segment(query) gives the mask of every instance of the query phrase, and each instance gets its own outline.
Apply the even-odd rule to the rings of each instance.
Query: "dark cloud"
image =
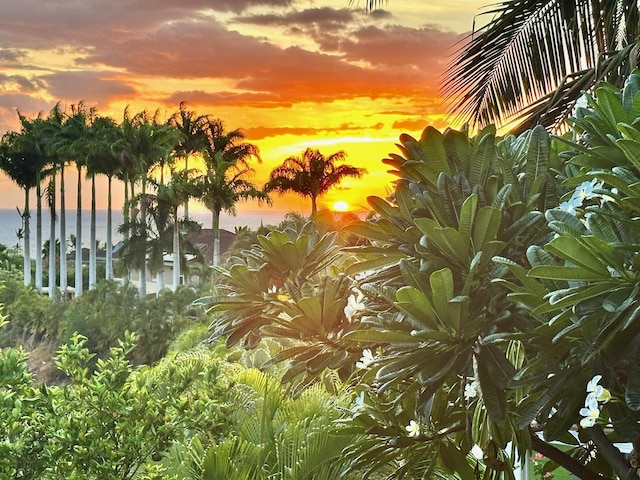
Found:
[[[391,12],[381,9],[377,9],[370,12],[370,16],[375,19],[378,20],[387,20],[393,18],[393,16]]]
[[[29,95],[20,93],[8,93],[6,94],[0,94],[0,132],[5,132],[11,130],[15,130],[19,128],[19,122],[17,114],[17,110],[26,115],[35,115],[41,112],[47,112],[55,105],[50,101],[46,100],[33,95]]]
[[[216,92],[206,92],[202,90],[196,91],[182,91],[174,92],[171,96],[164,100],[164,103],[168,105],[175,105],[184,101],[195,104],[210,106],[233,106],[242,105],[249,108],[291,107],[292,103],[276,93],[268,93],[234,92],[230,91]]]
[[[0,74],[0,87],[6,90],[12,90],[14,87],[19,89],[20,91],[30,93],[46,87],[46,84],[41,79],[34,77],[29,78],[22,75],[10,75]]]
[[[366,129],[380,130],[385,127],[383,123],[378,123],[371,126],[364,126],[349,124],[343,124],[339,126],[328,128],[300,127],[275,127],[261,126],[244,129],[248,139],[259,140],[270,137],[289,135],[298,136],[312,136],[324,133],[343,133],[347,131],[362,131]]]
[[[137,93],[136,82],[145,83],[144,77],[156,79],[221,79],[227,82],[226,90],[239,89],[234,92],[203,88],[199,91],[163,94],[167,102],[173,105],[182,100],[210,105],[245,105],[255,107],[288,107],[298,101],[325,102],[354,97],[385,98],[405,96],[423,97],[435,94],[439,75],[447,61],[448,49],[459,37],[455,33],[441,31],[434,27],[415,28],[371,23],[390,18],[388,13],[365,14],[361,11],[344,8],[336,9],[326,7],[292,11],[293,0],[187,0],[180,2],[165,0],[115,0],[107,4],[96,0],[87,0],[83,2],[23,0],[6,7],[0,20],[0,44],[21,48],[45,49],[48,54],[57,49],[66,56],[75,55],[72,71],[41,75],[54,98],[95,100],[102,105],[118,97],[131,97]],[[203,8],[243,15],[231,20],[233,26],[252,23],[315,39],[320,51],[307,50],[298,46],[285,48],[243,31],[232,30],[221,19],[230,16],[205,14]],[[31,52],[25,61],[19,50],[0,50],[0,59],[25,63],[25,68],[35,68],[42,52]],[[33,91],[44,88],[34,78],[13,78],[12,82],[24,82],[21,88]],[[281,7],[281,14],[252,15],[251,6]],[[104,70],[119,71],[119,75],[104,73]]]
[[[353,10],[345,9],[335,9],[327,7],[322,7],[289,12],[281,15],[269,14],[242,16],[236,18],[234,22],[265,26],[270,26],[313,25],[344,25],[354,20],[356,14]]]
[[[418,89],[424,93],[424,77],[414,71],[391,70],[379,71],[346,62],[338,56],[308,51],[296,46],[283,49],[257,38],[227,30],[216,21],[177,22],[164,26],[152,35],[103,48],[89,57],[88,62],[126,69],[132,74],[181,78],[223,78],[236,80],[235,87],[255,93],[269,92],[278,103],[304,100],[325,101],[356,96],[376,97],[397,95],[400,90]]]
[[[108,2],[96,0],[87,0],[80,2],[72,2],[65,0],[23,0],[12,2],[8,0],[2,0],[2,16],[0,16],[0,44],[6,47],[15,47],[44,49],[64,45],[95,45],[110,39],[116,43],[144,32],[154,31],[160,24],[181,20],[199,18],[205,10],[224,12],[241,13],[255,6],[286,7],[292,5],[292,0],[183,0],[179,2],[172,0],[115,0]]]
[[[89,103],[97,103],[98,106],[105,106],[111,98],[128,97],[132,97],[137,93],[135,89],[126,83],[104,72],[95,72],[83,71],[81,72],[60,72],[44,76],[43,79],[47,84],[52,95],[56,98],[73,102],[82,101]]]
[[[462,39],[461,35],[453,32],[443,31],[435,27],[426,27],[418,29],[394,25],[384,27],[368,26],[356,31],[348,37],[341,40],[338,51],[351,61],[365,61],[373,66],[414,66],[427,71],[436,71],[441,72],[444,64],[448,63],[450,55],[454,53],[453,45]],[[334,44],[331,40],[327,42],[318,37],[318,42],[329,50],[333,49]]]
[[[21,61],[25,58],[25,54],[23,51],[12,49],[0,48],[0,63],[4,66],[9,66],[14,65]]]

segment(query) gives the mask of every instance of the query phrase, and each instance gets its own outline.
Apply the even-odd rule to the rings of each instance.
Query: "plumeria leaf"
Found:
[[[585,281],[609,279],[610,277],[607,271],[606,275],[594,271],[576,267],[554,266],[534,266],[529,272],[529,276],[536,278],[556,280],[579,281]]]
[[[603,277],[609,277],[610,275],[606,265],[602,263],[601,259],[593,253],[575,238],[567,236],[559,236],[554,239],[545,246],[546,250],[570,262],[580,268],[593,271]]]

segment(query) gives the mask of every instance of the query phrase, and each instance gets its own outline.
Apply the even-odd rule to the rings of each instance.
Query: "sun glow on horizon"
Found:
[[[333,211],[338,212],[346,212],[350,210],[349,205],[346,201],[340,200],[333,203]]]

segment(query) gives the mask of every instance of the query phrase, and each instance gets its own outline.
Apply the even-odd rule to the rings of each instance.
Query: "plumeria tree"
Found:
[[[346,452],[355,465],[368,465],[369,475],[394,464],[396,477],[415,478],[451,475],[461,478],[510,478],[518,461],[536,451],[548,459],[547,469],[561,466],[583,479],[626,478],[636,470],[635,452],[625,457],[616,446],[621,442],[634,446],[639,442],[638,345],[637,223],[640,139],[637,127],[640,75],[632,75],[623,91],[603,83],[571,120],[572,135],[551,139],[541,126],[518,136],[497,137],[490,127],[473,136],[466,131],[426,129],[420,137],[400,136],[400,153],[383,160],[399,178],[389,199],[371,197],[372,219],[354,223],[348,230],[362,237],[364,244],[343,250],[349,260],[341,266],[337,261],[311,294],[312,299],[300,298],[286,283],[271,290],[266,266],[258,276],[243,275],[240,261],[230,269],[225,280],[250,296],[214,300],[215,333],[252,346],[263,336],[295,338],[296,346],[270,361],[292,360],[285,380],[316,377],[331,369],[356,378],[357,406],[353,422],[363,435]],[[328,296],[343,299],[338,309],[323,304],[323,287],[338,285],[342,277],[348,284]],[[317,297],[323,307],[313,309]],[[262,248],[275,252],[266,242]]]

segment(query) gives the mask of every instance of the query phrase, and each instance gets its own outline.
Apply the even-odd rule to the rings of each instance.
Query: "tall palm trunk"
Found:
[[[106,257],[105,278],[109,279],[113,278],[113,265],[112,252],[113,248],[112,229],[112,177],[110,174],[108,177],[108,186],[107,209],[107,227],[106,250]]]
[[[130,236],[130,226],[130,202],[131,196],[129,192],[129,176],[125,173],[123,178],[124,184],[124,195],[123,216],[124,226],[123,239],[125,243],[129,240]],[[132,277],[128,268],[125,271],[125,277],[128,281]]]
[[[81,184],[82,180],[81,175],[81,167],[78,165],[77,184],[77,198],[76,221],[76,241],[75,264],[75,297],[81,296],[83,292],[82,257],[82,210],[81,191],[82,193]]]
[[[212,216],[213,214],[212,223],[212,227],[214,236],[213,255],[213,261],[212,265],[216,266],[220,265],[220,210],[214,210]]]
[[[37,254],[36,258],[35,285],[36,290],[40,293],[42,292],[43,280],[43,269],[42,246],[42,195],[39,174],[38,175],[36,189],[37,212],[36,215],[36,250]]]
[[[189,198],[187,198],[184,205],[184,213],[185,219],[187,219],[188,221],[189,215]],[[185,157],[185,171],[188,172],[188,157],[189,156]]]
[[[89,288],[90,290],[94,289],[97,278],[96,265],[97,248],[96,241],[96,196],[95,175],[91,174],[91,204],[90,247],[89,274]]]
[[[66,215],[65,194],[64,161],[61,165],[60,192],[60,253],[59,251],[60,259],[60,289],[64,296],[66,295],[68,284],[66,241]]]
[[[161,291],[165,288],[164,272],[164,268],[161,268],[156,274],[156,289],[155,296],[157,297]]]
[[[143,179],[141,192],[142,194],[142,200],[140,204],[140,213],[142,225],[142,234],[143,240],[142,244],[146,247],[146,212],[147,208],[146,201],[144,198],[146,191],[146,184]],[[147,270],[146,257],[146,250],[143,254],[142,262],[142,266],[139,272],[139,297],[142,298],[146,297],[147,293],[146,283],[147,281],[146,268]],[[132,192],[133,194],[133,187]]]
[[[177,206],[174,210],[173,240],[173,276],[172,280],[174,293],[178,289],[180,282],[180,272],[181,268],[180,253],[180,239],[179,230],[178,211]],[[185,205],[186,208],[186,202]]]
[[[24,285],[28,287],[31,283],[31,266],[30,243],[30,220],[29,197],[29,189],[25,187],[25,202],[24,210],[22,214],[23,223],[24,245],[24,254],[23,269]]]
[[[49,244],[49,263],[48,294],[49,298],[54,298],[55,294],[56,284],[56,237],[55,232],[56,210],[56,173],[54,169],[51,179],[49,206],[50,208],[50,221]]]

